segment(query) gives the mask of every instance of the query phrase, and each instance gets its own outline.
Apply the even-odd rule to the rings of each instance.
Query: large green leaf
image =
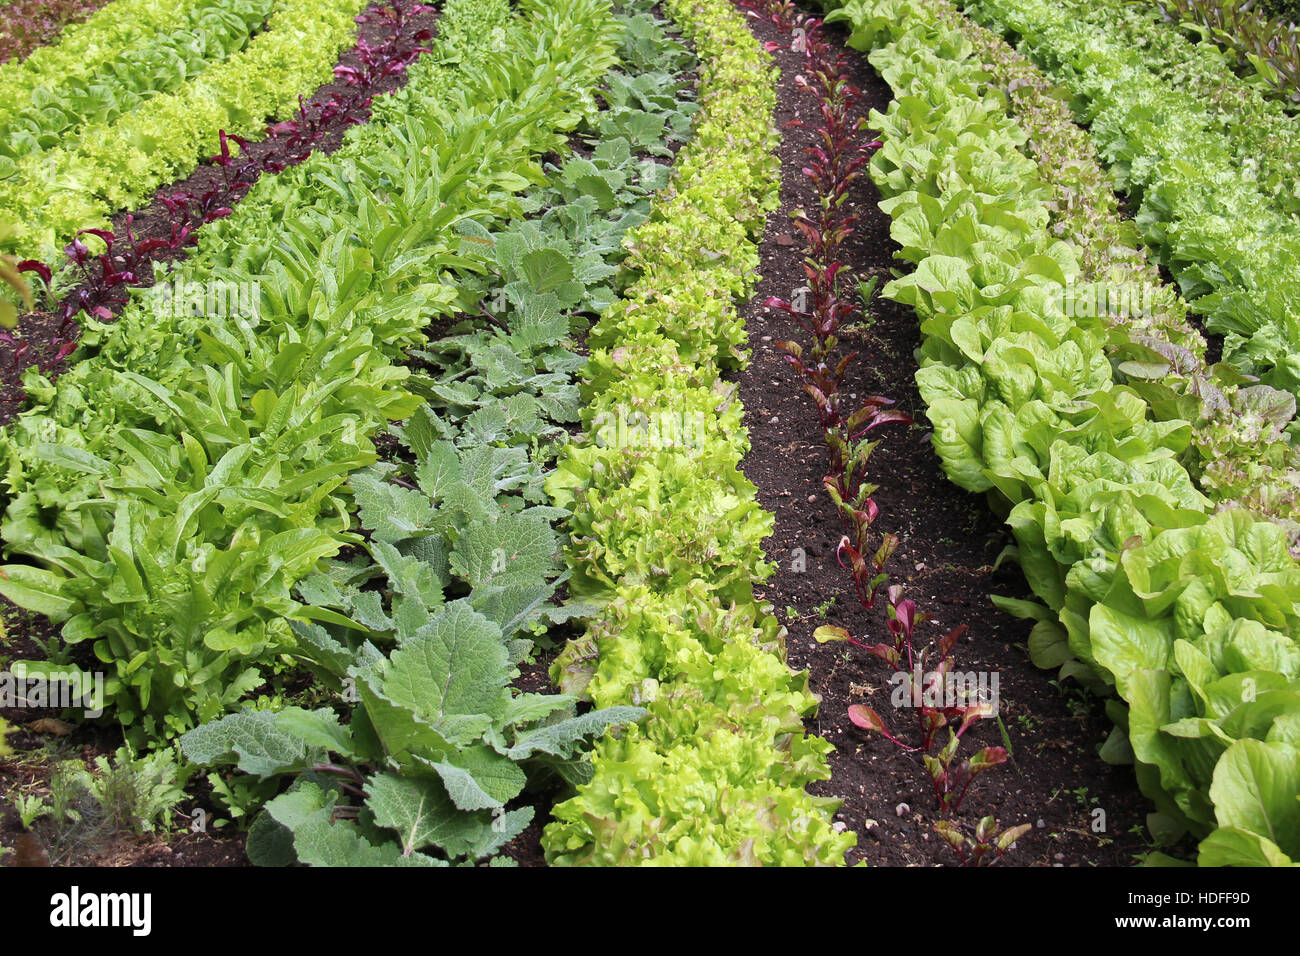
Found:
[[[539,517],[517,514],[501,516],[496,522],[475,524],[466,529],[451,556],[451,569],[459,576],[464,578],[475,588],[495,586],[537,585],[555,571],[559,548],[557,536],[547,521]]]
[[[504,712],[509,700],[510,662],[498,627],[462,602],[454,602],[441,609],[426,632],[408,640],[392,654],[383,671],[383,692],[395,704],[427,718],[451,737],[468,743]]]
[[[309,747],[299,732],[311,726],[323,732],[311,734],[317,740],[332,739],[327,719],[304,712],[289,720],[294,729],[288,729],[280,724],[276,713],[269,711],[244,711],[204,724],[184,735],[181,740],[182,751],[193,763],[210,765],[233,763],[242,771],[262,777],[266,777],[305,766],[318,747]]]
[[[1286,744],[1247,739],[1236,741],[1216,764],[1210,792],[1220,827],[1233,828],[1262,837],[1293,859],[1300,858],[1300,803],[1296,800],[1300,791],[1300,751]]]

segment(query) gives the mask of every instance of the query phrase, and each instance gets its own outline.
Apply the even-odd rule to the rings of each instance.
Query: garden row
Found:
[[[898,95],[887,114],[872,116],[886,143],[871,164],[904,256],[917,270],[887,286],[886,295],[915,306],[922,321],[922,371],[917,375],[946,472],[964,489],[990,492],[1016,534],[1020,564],[1047,609],[1021,604],[1010,608],[1039,618],[1030,646],[1037,660],[1085,680],[1113,685],[1119,699],[1110,708],[1119,728],[1104,752],[1113,759],[1135,759],[1140,784],[1161,810],[1162,837],[1186,829],[1201,838],[1201,863],[1279,863],[1297,854],[1296,737],[1300,653],[1292,640],[1300,575],[1279,527],[1236,508],[1216,515],[1181,463],[1192,430],[1186,420],[1154,418],[1136,390],[1115,381],[1107,352],[1124,346],[1130,331],[1107,315],[1067,314],[1058,291],[1078,278],[1089,255],[1052,228],[1052,164],[1039,165],[1025,155],[1027,138],[969,40],[944,2],[850,3],[840,15],[856,26],[855,38]]]
[[[64,359],[78,347],[81,329],[76,317],[81,313],[110,322],[128,302],[131,288],[151,286],[167,274],[169,264],[186,257],[204,225],[227,216],[263,173],[277,173],[317,152],[339,147],[347,128],[370,120],[372,101],[406,83],[406,68],[424,52],[437,18],[435,10],[414,0],[399,0],[391,4],[373,4],[355,18],[359,26],[355,43],[333,68],[333,81],[301,96],[295,113],[270,124],[256,143],[218,131],[220,152],[181,179],[164,186],[144,205],[115,213],[111,228],[82,230],[64,250],[67,262],[58,273],[42,262],[6,259],[28,274],[28,283],[37,287],[36,307],[16,317],[0,314],[0,323],[15,330],[0,332],[0,340],[14,346],[7,367],[0,362],[0,423],[6,423],[25,405],[21,372],[34,365],[49,376],[58,376]],[[248,311],[255,297],[251,288],[227,290],[232,296],[188,295],[184,286],[167,285],[172,309],[207,310],[234,305]],[[0,312],[8,312],[14,307],[0,299]]]
[[[735,387],[721,376],[746,361],[736,301],[751,295],[758,261],[756,241],[777,198],[773,78],[767,57],[728,0],[672,0],[666,6],[696,45],[701,63],[701,109],[691,141],[677,161],[672,184],[649,222],[629,235],[627,264],[639,277],[593,329],[583,391],[584,439],[568,447],[547,487],[556,503],[571,510],[570,593],[600,605],[585,634],[565,649],[551,671],[563,690],[586,695],[599,706],[638,704],[649,710],[643,722],[596,745],[592,780],[556,809],[543,841],[549,861],[559,864],[839,864],[855,838],[831,824],[837,800],[808,796],[805,784],[826,777],[827,742],[805,733],[802,718],[817,709],[805,674],[793,674],[784,663],[784,630],[752,590],[772,572],[759,546],[773,526],[738,467],[749,446]]]
[[[72,42],[46,51],[50,54],[11,72],[7,91],[11,97],[0,114],[0,152],[12,161],[54,146],[72,146],[83,127],[91,131],[138,107],[147,97],[169,92],[210,65],[243,48],[274,9],[274,3],[264,0],[257,3],[225,5],[215,2],[182,7],[166,22],[175,24],[177,29],[139,40],[135,45],[119,48],[116,56],[95,66],[93,73],[82,76],[68,72],[66,58],[78,44]]]
[[[1107,2],[1087,5],[1071,1],[1063,7],[1090,30],[1132,53],[1128,62],[1143,68],[1166,87],[1184,92],[1204,113],[1211,131],[1223,135],[1225,143],[1243,168],[1255,170],[1254,175],[1279,208],[1294,213],[1300,210],[1300,197],[1294,164],[1297,136],[1300,132],[1300,117],[1287,112],[1280,102],[1267,98],[1258,85],[1239,78],[1216,45],[1205,42],[1196,43],[1169,23],[1161,21],[1147,10],[1130,2]]]

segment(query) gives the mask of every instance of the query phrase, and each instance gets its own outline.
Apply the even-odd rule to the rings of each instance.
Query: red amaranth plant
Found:
[[[914,711],[921,742],[919,747],[908,746],[888,731],[882,718],[870,706],[849,707],[849,716],[857,726],[880,733],[907,750],[927,752],[932,748],[937,734],[955,720],[961,721],[954,739],[961,737],[975,720],[993,715],[992,702],[980,700],[976,689],[955,686],[949,679],[954,667],[952,655],[958,642],[968,629],[966,624],[953,628],[942,637],[917,647],[915,628],[929,617],[917,610],[914,601],[902,598],[902,586],[894,585],[887,589],[887,626],[893,641],[868,645],[853,638],[845,629],[829,625],[818,628],[814,636],[819,643],[842,641],[858,646],[894,669],[897,685],[894,698]]]
[[[839,354],[837,332],[862,314],[857,298],[840,294],[842,281],[848,274],[839,250],[853,233],[858,217],[845,209],[853,183],[861,177],[872,152],[881,145],[878,141],[861,142],[860,125],[852,116],[862,92],[848,81],[846,54],[834,54],[831,44],[820,36],[821,19],[804,17],[790,2],[748,0],[742,3],[755,17],[766,18],[793,36],[792,49],[805,55],[806,69],[795,78],[796,87],[816,100],[819,123],[815,127],[797,118],[786,125],[815,132],[820,144],[803,150],[809,162],[802,170],[818,193],[818,208],[812,213],[797,209],[791,219],[806,241],[805,275],[807,279],[806,301],[768,298],[764,305],[789,313],[813,339],[809,348],[792,341],[778,343],[815,404],[827,437],[851,443],[864,429],[892,421],[911,422],[902,412],[879,410],[885,400],[872,399],[854,411],[846,413],[841,396],[845,375],[858,353]],[[832,442],[831,474],[838,476],[843,457]],[[840,488],[843,498],[855,496],[846,488]]]
[[[847,55],[836,54],[819,33],[820,20],[803,16],[792,4],[778,0],[740,0],[753,16],[766,18],[793,36],[791,49],[804,55],[807,67],[795,79],[796,88],[818,100],[816,126],[797,119],[786,125],[813,133],[819,144],[803,150],[808,162],[802,171],[817,192],[818,205],[811,213],[798,209],[791,218],[806,241],[804,269],[808,287],[791,301],[772,296],[763,304],[791,315],[812,340],[808,346],[793,341],[777,342],[816,406],[831,457],[824,484],[847,530],[836,549],[837,561],[852,573],[855,595],[863,609],[871,609],[889,578],[886,568],[900,541],[895,534],[878,535],[873,527],[880,512],[872,497],[878,487],[867,480],[867,464],[879,441],[863,437],[881,424],[912,422],[908,414],[888,407],[893,401],[877,394],[861,399],[851,412],[843,403],[844,377],[858,353],[840,353],[837,332],[866,306],[877,282],[857,280],[849,296],[841,295],[842,278],[851,275],[839,255],[859,218],[847,208],[850,192],[880,141],[859,142],[863,126],[853,116],[862,93],[847,80]],[[920,647],[916,627],[927,619],[895,584],[887,588],[887,625],[892,641],[872,644],[854,639],[844,627],[822,626],[814,634],[818,642],[843,641],[858,646],[893,669],[894,704],[915,714],[918,743],[912,745],[894,734],[873,708],[856,704],[848,709],[849,719],[860,728],[883,735],[903,751],[922,754],[941,815],[956,814],[976,776],[1009,759],[1003,747],[984,747],[966,758],[958,755],[962,736],[979,720],[994,715],[995,705],[964,679],[956,681],[953,654],[967,627],[963,624]],[[967,866],[996,861],[1028,827],[1015,827],[998,835],[996,821],[988,816],[967,836],[958,822],[945,818],[935,827]],[[930,753],[945,729],[948,740],[935,756]]]
[[[953,652],[968,628],[963,623],[938,638],[918,647],[915,628],[928,619],[910,599],[902,599],[902,588],[895,584],[888,589],[888,628],[893,642],[869,645],[852,637],[846,629],[831,625],[819,627],[813,636],[819,643],[846,642],[861,648],[894,669],[892,702],[900,709],[908,709],[914,714],[920,743],[912,746],[894,734],[876,710],[863,704],[848,707],[848,716],[856,727],[878,733],[908,753],[921,752],[941,813],[956,813],[976,776],[1007,761],[1008,755],[1004,747],[984,747],[968,757],[958,757],[961,739],[976,721],[996,715],[996,700],[983,700],[979,684],[955,676]],[[948,740],[936,756],[930,754],[940,734],[947,729]]]
[[[934,829],[956,852],[963,865],[973,867],[994,865],[1014,846],[1017,840],[1031,829],[1031,824],[1023,824],[998,832],[998,825],[994,816],[989,815],[980,819],[971,835],[966,834],[958,822],[951,820],[942,820],[935,822]]]

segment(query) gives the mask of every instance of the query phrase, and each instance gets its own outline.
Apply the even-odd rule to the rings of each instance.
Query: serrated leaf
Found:
[[[317,748],[346,757],[355,757],[350,729],[340,723],[337,714],[328,708],[321,708],[310,711],[297,707],[287,707],[276,713],[276,723],[278,728],[301,739],[309,748]]]
[[[470,597],[472,606],[499,627],[504,637],[509,638],[526,628],[534,621],[544,616],[544,611],[553,610],[544,604],[555,593],[555,587],[551,582],[533,585],[521,584],[482,586],[474,589]]]
[[[235,764],[244,772],[263,777],[303,767],[308,761],[308,749],[303,739],[278,725],[275,713],[268,711],[244,711],[204,724],[181,737],[181,749],[188,760],[201,765]]]
[[[502,722],[504,726],[516,726],[536,722],[547,718],[557,711],[569,707],[576,702],[576,698],[565,694],[548,694],[524,693],[516,696],[510,703]]]
[[[426,846],[437,846],[453,857],[468,855],[480,855],[478,849],[484,843],[484,831],[489,828],[479,816],[458,811],[437,779],[423,777],[404,777],[384,772],[370,779],[366,787],[366,803],[379,825],[394,831],[397,835],[403,855],[409,855]]]
[[[431,499],[436,502],[440,499],[446,487],[453,483],[461,480],[461,464],[454,445],[446,441],[433,441],[421,456],[416,471],[416,480],[421,490]]]
[[[381,541],[395,542],[412,537],[430,528],[434,521],[434,510],[429,500],[423,493],[378,480],[366,475],[354,475],[351,482],[362,526],[372,531],[373,537]]]
[[[405,555],[387,542],[376,540],[371,542],[371,552],[388,577],[392,591],[396,594],[417,598],[422,604],[431,609],[441,606],[443,599],[442,583],[434,568],[417,557]]]
[[[555,569],[559,551],[558,537],[548,523],[534,516],[518,515],[504,515],[495,522],[474,525],[466,529],[451,556],[452,572],[464,578],[475,588],[489,586],[532,585],[542,582]]]
[[[394,651],[384,671],[383,692],[394,703],[424,717],[462,742],[469,743],[494,719],[504,713],[509,697],[510,666],[498,627],[464,603],[455,602],[442,609],[430,625],[428,632],[413,638]]]
[[[437,772],[453,802],[459,809],[469,811],[502,807],[522,791],[527,779],[524,773],[512,760],[486,747],[467,748],[446,761],[423,761]]]
[[[524,254],[520,262],[520,270],[524,279],[532,290],[539,293],[550,292],[573,280],[574,275],[572,265],[562,252],[554,249],[537,249]]]

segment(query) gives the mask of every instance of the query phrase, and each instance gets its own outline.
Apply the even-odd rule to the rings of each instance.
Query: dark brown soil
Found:
[[[20,382],[25,370],[36,364],[52,380],[68,367],[68,359],[56,360],[61,342],[77,335],[76,327],[65,327],[62,317],[62,302],[74,300],[86,285],[72,289],[61,301],[21,317],[14,335],[27,345],[27,351],[16,357],[13,346],[0,342],[0,427],[21,412],[27,399]],[[147,206],[121,212],[112,219],[110,230],[119,237],[125,236],[129,216],[131,233],[139,240],[170,239],[175,219],[160,198],[182,192],[202,197],[215,190],[214,208],[234,207],[248,190],[230,188],[231,169],[206,161],[190,175],[160,188]],[[320,111],[336,96],[343,98],[360,97],[364,103],[406,85],[407,72],[403,70],[358,87],[340,79],[320,86],[304,103],[307,116],[327,115]],[[284,153],[293,132],[272,130],[277,120],[269,120],[265,138],[250,143],[237,160],[238,164],[256,163],[258,169],[266,158]],[[311,151],[329,154],[338,148],[353,120],[368,120],[369,109],[350,111],[325,119],[321,125],[324,134]],[[428,9],[407,17],[396,42],[398,51],[412,51],[427,43],[416,38],[423,30],[435,30],[440,11]],[[358,45],[365,42],[377,47],[392,35],[391,24],[371,17],[357,25]],[[188,258],[193,245],[179,250],[162,249],[149,258],[159,265]],[[361,62],[355,47],[341,55],[338,66],[361,68]],[[152,268],[144,267],[138,287],[150,287],[154,281]],[[368,6],[366,13],[389,6],[385,1]],[[115,316],[125,305],[109,306]]]
[[[983,499],[963,492],[947,480],[930,445],[927,419],[914,380],[919,332],[914,310],[877,298],[874,319],[844,332],[842,349],[861,352],[847,378],[848,393],[888,395],[917,422],[883,427],[870,469],[881,514],[876,526],[903,539],[889,567],[892,579],[937,623],[921,626],[939,634],[963,623],[971,628],[955,654],[957,670],[995,672],[1013,761],[978,778],[958,815],[968,823],[993,812],[1004,827],[1029,822],[1034,828],[1003,861],[1010,865],[1127,865],[1146,848],[1143,823],[1149,809],[1129,768],[1107,766],[1095,753],[1111,728],[1100,706],[1032,665],[1026,653],[1028,625],[997,610],[988,595],[1032,596],[1011,561],[994,572],[993,565],[1011,537]],[[846,801],[836,818],[860,836],[848,862],[918,866],[956,863],[958,859],[930,828],[938,816],[929,778],[917,754],[904,753],[882,737],[859,730],[845,716],[850,704],[872,705],[905,740],[916,736],[890,704],[887,666],[842,642],[818,645],[811,636],[818,625],[837,624],[868,644],[887,639],[883,595],[872,612],[861,609],[853,595],[851,574],[838,566],[834,552],[844,530],[821,484],[829,461],[813,405],[773,342],[804,335],[787,315],[761,306],[769,295],[789,299],[802,283],[803,240],[789,220],[791,210],[815,204],[815,192],[800,171],[811,133],[791,128],[782,133],[782,207],[771,215],[761,249],[762,281],[745,314],[754,359],[738,379],[753,448],[742,467],[758,487],[761,504],[776,515],[775,533],[766,543],[768,557],[781,567],[759,590],[789,629],[788,652],[791,666],[811,669],[813,690],[823,698],[820,714],[807,727],[833,742],[832,779],[812,789]],[[898,262],[875,186],[864,176],[858,183],[851,207],[862,217],[841,255],[853,272],[887,281]],[[774,55],[782,71],[776,119],[779,128],[797,117],[815,125],[815,100],[793,87],[805,60],[774,25],[750,19],[758,39],[781,43]],[[850,51],[851,81],[864,92],[860,113],[887,109],[892,94],[863,57]],[[997,722],[985,719],[964,737],[964,751],[1004,744]],[[794,571],[795,548],[806,554],[806,572]],[[1105,831],[1094,832],[1099,810],[1104,812]],[[826,30],[839,46],[840,34]]]

